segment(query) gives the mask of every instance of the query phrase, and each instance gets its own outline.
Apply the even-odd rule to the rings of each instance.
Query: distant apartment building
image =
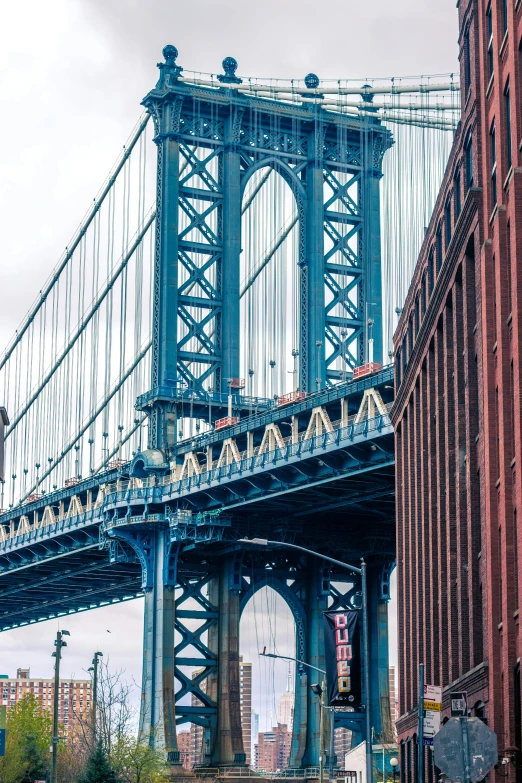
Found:
[[[244,750],[246,757],[246,763],[250,765],[252,762],[252,675],[252,664],[245,662],[240,657],[240,694],[241,722]]]
[[[392,720],[394,736],[396,736],[396,727],[395,725],[398,718],[398,706],[395,682],[395,666],[389,666],[389,681],[390,703],[391,720]]]
[[[334,730],[334,756],[336,756],[337,764],[342,765],[346,754],[351,750],[352,744],[352,734],[351,730],[342,727]]]
[[[63,728],[63,732],[72,738],[89,724],[90,717],[92,688],[90,679],[86,680],[61,680],[59,694],[59,721]],[[15,679],[0,674],[0,706],[14,707],[19,701],[29,694],[33,695],[41,702],[43,709],[52,713],[54,696],[54,678],[30,678],[30,669],[18,668]]]
[[[273,731],[259,733],[256,748],[255,768],[258,772],[273,773],[287,768],[290,752],[292,734],[288,730],[287,726],[279,724],[271,730]]]
[[[191,771],[194,765],[193,752],[193,739],[191,731],[182,731],[177,734],[178,749],[180,753],[180,760],[184,769]]]

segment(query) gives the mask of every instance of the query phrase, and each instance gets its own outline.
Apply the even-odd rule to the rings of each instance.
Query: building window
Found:
[[[465,164],[466,186],[466,192],[473,186],[473,141],[471,131],[466,139],[465,148]]]
[[[421,312],[423,317],[425,313],[427,306],[427,289],[426,291],[427,283],[427,276],[425,271],[422,279],[421,300]]]
[[[512,158],[511,123],[510,91],[510,86],[508,81],[505,88],[504,93],[505,126],[505,140],[507,163],[507,168],[511,168]]]
[[[461,179],[460,166],[456,172],[454,178],[454,207],[455,221],[457,220],[460,214],[461,210]]]
[[[493,33],[492,10],[491,2],[486,13],[487,34],[488,42],[487,54],[488,60],[488,77],[491,78],[494,72],[494,63],[493,40]]]
[[[445,205],[444,211],[445,231],[445,249],[447,250],[451,240],[452,232],[451,207],[451,196],[448,196]]]
[[[428,277],[429,293],[429,297],[433,293],[435,279],[434,268],[434,251],[432,246],[429,254],[428,263]]]
[[[442,264],[443,249],[442,244],[442,226],[440,222],[437,229],[436,238],[436,257],[437,273],[440,271]]]
[[[501,0],[502,10],[502,24],[503,34],[504,36],[508,29],[508,0]]]
[[[495,124],[493,123],[490,130],[490,141],[491,163],[491,184],[492,210],[497,203],[497,175],[496,152],[496,135]]]
[[[463,58],[464,56],[464,81],[465,93],[467,94],[471,86],[471,67],[470,44],[470,25],[468,24],[465,30],[464,35]]]

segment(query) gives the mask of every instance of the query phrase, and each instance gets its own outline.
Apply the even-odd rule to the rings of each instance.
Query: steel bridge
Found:
[[[241,730],[239,675],[239,622],[246,603],[261,587],[270,586],[286,600],[296,623],[296,659],[324,668],[323,610],[359,606],[360,584],[317,558],[312,560],[282,547],[262,552],[237,540],[256,537],[292,543],[357,564],[365,557],[369,572],[371,677],[364,702],[371,705],[374,735],[388,740],[392,735],[389,699],[387,604],[395,551],[393,432],[388,413],[393,400],[393,368],[383,365],[380,187],[383,157],[394,141],[384,120],[407,122],[399,106],[376,105],[372,99],[385,91],[373,86],[328,88],[311,73],[302,84],[282,87],[242,82],[230,57],[217,80],[183,76],[175,47],[166,46],[157,85],[143,101],[147,114],[64,258],[0,362],[0,370],[14,366],[11,389],[25,382],[6,430],[12,501],[0,517],[0,630],[4,630],[143,596],[145,608],[141,732],[164,746],[174,771],[180,762],[175,728],[188,722],[202,727],[201,767],[242,767],[246,761]],[[104,201],[115,224],[116,197],[110,195],[121,170],[125,177],[122,257],[107,263],[107,283],[92,277],[92,304],[82,301],[77,325],[59,320],[57,287],[64,278],[65,298],[85,291],[91,253],[85,237],[93,230],[93,265],[98,263]],[[319,752],[319,707],[311,692],[307,669],[297,666],[290,768],[315,767]],[[273,205],[267,202],[247,226],[244,218],[274,171],[293,199],[260,259],[253,236],[275,228],[258,222]],[[145,213],[145,130],[149,116],[153,118],[157,160],[155,208]],[[140,145],[139,219],[134,240],[129,229],[130,155]],[[31,364],[38,321],[45,358],[33,377],[23,380],[19,367]],[[452,123],[423,109],[411,119],[410,124],[445,131]],[[363,738],[363,713],[336,713],[336,722]],[[267,277],[283,243],[292,241],[292,266],[282,265],[277,277]],[[145,308],[144,237],[151,240],[150,309]],[[128,363],[127,306],[134,296],[134,353]],[[262,371],[252,365],[271,340],[274,356]],[[295,317],[291,371],[280,356],[289,350],[290,320]],[[102,402],[97,404],[99,358],[106,367]],[[119,307],[119,355],[116,362],[111,347]],[[273,394],[276,359],[281,364],[279,394]],[[140,320],[149,321],[150,339],[142,343]],[[38,437],[33,427],[42,415],[49,420]],[[137,259],[131,290],[128,282],[131,259]],[[80,275],[68,271],[77,253]],[[52,326],[42,308],[52,302]],[[432,84],[436,93],[459,86]],[[103,346],[97,337],[104,326],[107,338]],[[117,433],[112,448],[108,440],[111,428]],[[346,100],[358,90],[361,103]],[[62,409],[71,396],[70,416]]]

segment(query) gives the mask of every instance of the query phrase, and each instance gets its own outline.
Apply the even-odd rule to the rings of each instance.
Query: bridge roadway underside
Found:
[[[363,555],[371,562],[389,563],[394,560],[395,542],[394,515],[394,476],[392,435],[379,438],[379,448],[389,447],[389,453],[380,452],[372,467],[353,474],[336,476],[320,455],[300,463],[300,470],[307,471],[310,480],[312,469],[316,471],[316,482],[298,488],[288,485],[249,501],[231,504],[232,526],[226,530],[222,542],[189,544],[180,554],[178,570],[182,573],[205,560],[219,562],[224,554],[239,548],[234,542],[241,537],[257,537],[293,542],[354,563]],[[133,552],[122,542],[118,559],[111,561],[108,548],[99,548],[99,519],[95,518],[80,530],[65,530],[59,538],[32,544],[8,554],[0,553],[0,631],[138,597],[143,594],[141,566]]]
[[[382,416],[370,422],[352,425],[326,437],[302,443],[297,454],[291,446],[276,459],[267,454],[252,467],[230,465],[205,480],[205,474],[180,482],[149,490],[144,502],[121,493],[112,503],[108,491],[122,475],[116,471],[88,479],[73,487],[59,490],[23,507],[14,508],[0,518],[5,530],[20,530],[24,517],[31,529],[33,519],[40,518],[38,529],[0,542],[0,631],[142,596],[142,568],[133,550],[120,540],[111,547],[100,548],[100,523],[108,518],[108,504],[119,514],[141,514],[145,501],[148,513],[163,516],[168,506],[203,511],[220,510],[230,517],[230,527],[222,528],[222,541],[187,543],[179,552],[178,570],[180,574],[204,560],[218,563],[224,554],[240,548],[235,543],[239,537],[267,538],[296,543],[354,563],[363,556],[376,565],[395,561],[395,488],[393,431],[388,416]],[[350,398],[350,414],[356,413],[368,388],[377,390],[387,405],[392,398],[393,369],[387,368],[371,377],[332,388],[298,404],[256,418],[260,438],[268,422],[280,424],[298,412],[306,428],[310,410],[320,405],[333,421],[339,418],[339,400]],[[235,443],[241,444],[242,431],[250,426],[246,421],[219,435],[222,442],[236,431]],[[45,527],[42,518],[44,508],[53,509],[60,521]],[[70,512],[72,496],[77,496],[84,512],[75,518]],[[105,486],[104,504],[96,505],[93,500],[100,486]],[[180,443],[178,460],[185,459],[188,446]],[[217,434],[200,438],[202,444],[216,439]],[[68,514],[58,511],[69,506]]]

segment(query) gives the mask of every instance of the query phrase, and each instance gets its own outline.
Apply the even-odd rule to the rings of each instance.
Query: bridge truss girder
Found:
[[[179,80],[180,69],[167,56],[157,85],[142,102],[154,118],[158,160],[153,320],[152,390],[148,393],[149,448],[173,451],[179,402],[166,402],[160,389],[184,387],[200,392],[209,385],[226,394],[229,380],[240,376],[240,271],[242,198],[249,179],[259,169],[271,167],[286,181],[294,195],[297,209],[300,280],[299,331],[300,388],[310,392],[339,380],[367,358],[368,323],[373,322],[374,361],[382,361],[382,300],[381,291],[379,186],[384,152],[391,146],[391,135],[376,118],[335,115],[311,104],[294,105],[243,95],[230,84],[220,89],[191,86]]]

